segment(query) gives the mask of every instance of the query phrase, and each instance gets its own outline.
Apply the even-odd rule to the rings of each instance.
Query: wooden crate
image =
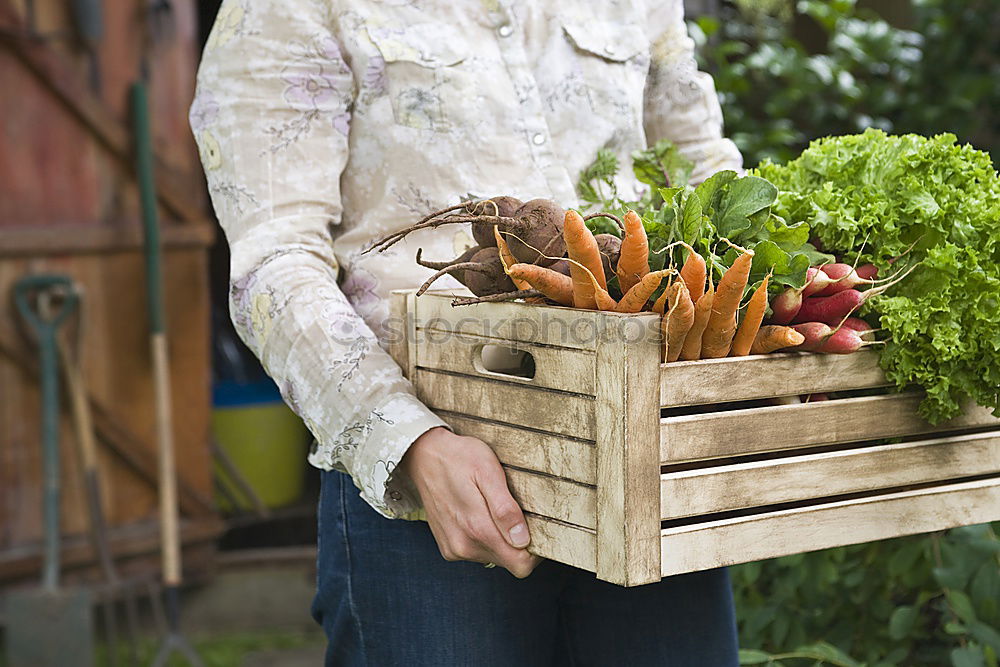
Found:
[[[478,437],[491,445],[506,468],[510,488],[527,514],[535,554],[595,572],[598,578],[626,586],[648,583],[666,576],[807,551],[1000,520],[1000,421],[975,405],[950,422],[932,427],[915,413],[922,394],[891,392],[872,351],[843,356],[796,353],[660,364],[657,314],[618,314],[509,303],[451,307],[452,294],[431,292],[418,298],[402,292],[394,296],[392,353],[414,383],[418,396],[460,433]],[[481,352],[489,344],[530,353],[535,372],[531,378],[485,370]],[[836,391],[834,400],[779,405],[769,398]]]

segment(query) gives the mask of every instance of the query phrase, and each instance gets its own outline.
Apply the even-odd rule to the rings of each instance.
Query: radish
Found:
[[[840,327],[823,340],[817,351],[821,353],[830,354],[849,354],[857,351],[866,345],[858,331],[844,327]]]
[[[803,300],[801,306],[796,315],[792,320],[793,323],[812,322],[822,322],[829,325],[837,325],[863,304],[869,294],[874,293],[874,289],[864,293],[851,289],[829,296],[814,296]]]
[[[857,317],[848,317],[843,322],[842,326],[856,331],[865,342],[870,342],[875,340],[874,332],[876,331],[869,323],[862,319]]]
[[[788,288],[773,298],[770,304],[772,311],[772,315],[769,321],[775,324],[784,325],[790,324],[794,320],[800,309],[802,304],[802,295],[801,290],[794,288]]]
[[[817,296],[829,296],[865,285],[870,285],[874,284],[874,280],[861,277],[854,267],[850,265],[842,263],[836,263],[823,266],[822,270],[830,279],[826,286],[816,292]]]
[[[869,263],[857,267],[855,270],[856,274],[861,278],[865,280],[874,280],[877,278],[878,270],[874,264]]]
[[[804,286],[800,290],[803,297],[808,297],[821,292],[832,283],[832,279],[825,271],[824,265],[819,267],[811,267],[807,269],[806,282]]]
[[[775,324],[786,325],[793,322],[801,307],[803,298],[813,295],[828,286],[832,281],[819,267],[808,267],[805,284],[800,288],[788,288],[775,297],[771,302],[772,315],[769,321]]]
[[[826,340],[833,332],[830,326],[821,322],[807,322],[793,325],[793,328],[805,337],[805,342],[794,348],[789,348],[795,350],[815,352],[824,344]]]

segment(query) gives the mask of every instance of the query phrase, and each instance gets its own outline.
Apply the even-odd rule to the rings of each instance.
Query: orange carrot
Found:
[[[701,358],[719,358],[728,355],[737,327],[737,313],[749,276],[753,255],[753,251],[746,251],[736,259],[720,280],[716,290],[711,314],[702,338]]]
[[[574,302],[573,293],[574,289],[573,282],[570,277],[549,268],[531,264],[519,263],[510,266],[507,272],[513,281],[521,280],[540,292],[553,301],[565,306],[573,306]]]
[[[663,279],[673,271],[669,269],[646,273],[622,298],[618,305],[617,311],[625,313],[636,313],[642,310]]]
[[[606,289],[602,288],[597,282],[596,277],[588,271],[587,273],[591,281],[593,288],[593,293],[596,303],[597,309],[603,311],[616,311],[619,305]]]
[[[745,356],[749,353],[764,316],[768,304],[767,291],[769,276],[765,276],[761,284],[754,293],[749,302],[743,319],[733,339],[730,354],[732,356]]]
[[[680,275],[689,290],[691,299],[693,303],[697,303],[705,292],[705,288],[707,269],[705,261],[701,256],[691,248],[689,248],[689,253],[685,262],[680,271]]]
[[[505,272],[512,266],[518,263],[516,259],[511,252],[506,241],[500,233],[498,225],[494,225],[493,230],[501,261],[504,268]],[[518,290],[522,290],[531,289],[531,285],[526,281],[518,279],[512,278],[513,283]]]
[[[713,283],[709,280],[708,289],[697,302],[694,309],[694,321],[684,340],[681,351],[680,358],[686,360],[695,360],[700,359],[703,335],[712,312],[715,293]]]
[[[766,354],[784,348],[801,345],[805,340],[805,336],[791,327],[775,325],[760,326],[750,350],[750,354]]]
[[[573,305],[578,308],[597,309],[597,302],[594,292],[595,283],[606,291],[607,287],[600,251],[594,236],[586,226],[582,217],[574,211],[568,210],[565,215],[563,231],[568,257],[578,263],[570,263],[570,271],[573,287]]]
[[[622,241],[617,268],[617,276],[622,294],[627,294],[650,270],[648,259],[649,253],[648,237],[645,231],[640,217],[633,211],[629,210],[624,217],[624,237]]]
[[[695,317],[695,307],[691,299],[688,289],[683,281],[677,281],[667,291],[673,293],[669,299],[670,307],[665,317],[666,321],[665,344],[665,360],[669,362],[677,361],[680,356],[685,339],[694,323]]]

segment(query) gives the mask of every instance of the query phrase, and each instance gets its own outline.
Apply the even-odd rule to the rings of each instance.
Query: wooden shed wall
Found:
[[[147,477],[154,469],[153,405],[137,190],[133,174],[127,87],[139,77],[141,59],[146,57],[165,253],[164,269],[178,466],[182,486],[184,525],[190,539],[209,540],[220,528],[211,506],[211,461],[209,453],[210,382],[210,320],[207,258],[215,227],[204,214],[206,199],[195,146],[186,122],[197,62],[196,0],[172,0],[173,13],[152,32],[134,0],[104,0],[105,36],[98,46],[101,88],[93,91],[88,83],[88,58],[71,35],[69,4],[58,0],[35,0],[35,25],[27,25],[25,0],[0,0],[0,209],[0,579],[24,576],[36,567],[41,535],[39,409],[37,383],[30,370],[38,356],[35,347],[26,340],[10,300],[11,286],[22,274],[42,272],[66,273],[80,283],[83,292],[81,316],[76,325],[82,327],[82,363],[88,388],[100,409],[103,498],[120,550],[155,547],[156,493]],[[83,536],[87,523],[71,422],[64,413],[62,428],[63,479],[62,530],[81,561],[89,557]],[[123,456],[112,453],[109,442],[128,449]]]

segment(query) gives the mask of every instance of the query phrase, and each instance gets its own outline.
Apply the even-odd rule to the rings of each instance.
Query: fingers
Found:
[[[505,541],[511,546],[518,549],[522,549],[528,546],[530,539],[529,531],[521,509],[510,493],[503,470],[499,464],[485,467],[477,471],[476,480],[480,490],[485,500],[493,521]]]

